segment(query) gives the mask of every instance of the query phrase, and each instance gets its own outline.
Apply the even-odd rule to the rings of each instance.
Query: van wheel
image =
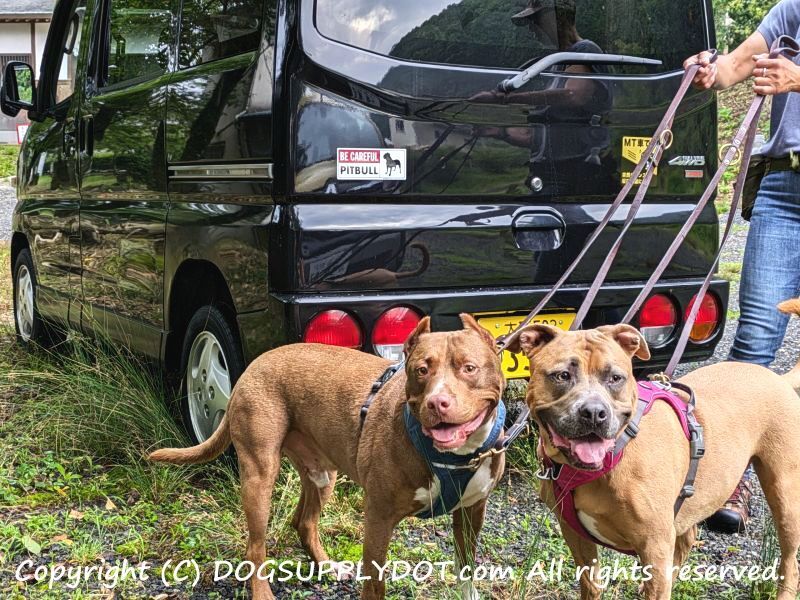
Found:
[[[183,344],[181,367],[183,375],[181,387],[181,412],[188,431],[197,443],[205,441],[219,425],[226,411],[234,384],[244,370],[244,363],[236,332],[219,309],[208,304],[197,310],[189,322]]]
[[[35,272],[29,249],[22,249],[18,255],[14,266],[13,289],[15,326],[17,338],[23,346],[28,347],[35,343],[42,343],[46,337],[45,325],[38,312],[36,301],[37,293],[37,284]]]

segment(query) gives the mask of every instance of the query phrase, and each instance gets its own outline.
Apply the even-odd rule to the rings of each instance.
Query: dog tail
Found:
[[[218,427],[210,437],[199,445],[187,448],[165,448],[154,451],[146,458],[152,461],[176,464],[193,464],[209,462],[219,456],[231,444],[231,438],[227,413]]]
[[[800,316],[800,298],[787,300],[778,304],[778,309],[782,312],[788,314],[792,314]],[[789,372],[784,375],[794,389],[800,392],[800,361],[790,372]]]

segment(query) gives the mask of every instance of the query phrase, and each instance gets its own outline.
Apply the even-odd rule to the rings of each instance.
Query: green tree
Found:
[[[726,48],[731,50],[737,46],[755,31],[767,12],[776,4],[778,0],[714,0],[715,20],[717,28],[717,44],[719,48]]]

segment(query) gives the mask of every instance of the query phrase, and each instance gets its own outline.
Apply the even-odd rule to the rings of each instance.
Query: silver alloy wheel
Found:
[[[29,342],[33,334],[34,320],[34,293],[33,280],[30,272],[27,266],[23,264],[19,268],[17,274],[17,290],[16,317],[18,329],[20,336],[24,342]]]
[[[210,331],[203,331],[194,339],[188,358],[185,382],[190,420],[196,437],[201,442],[209,438],[224,416],[231,393],[231,381],[227,361],[221,345],[216,337]]]

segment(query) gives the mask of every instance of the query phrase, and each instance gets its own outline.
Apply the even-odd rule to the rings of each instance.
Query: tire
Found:
[[[197,310],[189,322],[183,342],[181,361],[181,382],[180,409],[184,424],[189,434],[196,443],[204,442],[218,426],[226,410],[233,386],[244,370],[244,363],[237,330],[216,306],[206,305]]]
[[[30,252],[27,248],[20,251],[16,259],[13,271],[13,298],[14,320],[17,339],[22,346],[29,348],[38,344],[44,345],[49,339],[47,328],[38,311],[37,302],[38,291],[36,275]]]

